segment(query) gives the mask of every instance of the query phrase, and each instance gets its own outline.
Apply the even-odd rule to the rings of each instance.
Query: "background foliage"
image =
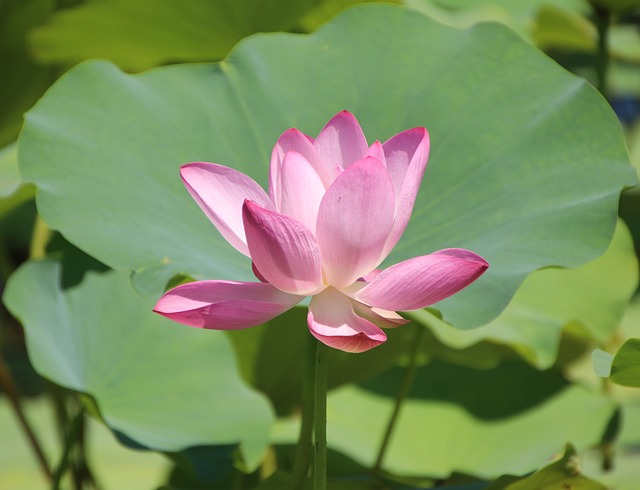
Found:
[[[6,289],[0,327],[2,411],[12,406],[45,449],[41,462],[69,488],[141,488],[286,488],[297,431],[302,374],[309,349],[303,309],[296,309],[264,326],[231,333],[194,331],[152,315],[150,305],[172,277],[249,279],[250,264],[221,240],[181,187],[176,168],[189,160],[213,161],[240,169],[265,185],[270,150],[280,132],[293,125],[314,136],[332,114],[345,107],[356,114],[369,138],[384,139],[416,124],[428,127],[433,145],[429,165],[410,225],[388,264],[443,247],[462,246],[482,254],[492,264],[489,274],[458,297],[412,315],[412,325],[391,331],[387,344],[359,356],[333,352],[329,409],[330,474],[335,488],[370,488],[369,477],[398,389],[410,373],[415,377],[377,478],[376,488],[531,488],[567,484],[580,488],[634,488],[640,432],[639,359],[637,339],[640,309],[632,298],[637,286],[638,193],[625,192],[616,225],[619,191],[634,184],[624,140],[634,165],[640,165],[640,39],[637,2],[407,0],[393,5],[358,5],[356,0],[254,1],[3,0],[0,4],[0,65],[5,74],[0,83],[0,270]],[[5,453],[0,462],[0,486],[47,488],[45,476]],[[28,447],[14,430],[1,450]],[[132,475],[122,461],[139,457],[139,475]],[[407,369],[411,351],[420,362],[414,374]],[[106,426],[123,446],[117,450],[102,428]],[[102,455],[114,454],[115,470]],[[150,449],[168,456],[155,460]]]

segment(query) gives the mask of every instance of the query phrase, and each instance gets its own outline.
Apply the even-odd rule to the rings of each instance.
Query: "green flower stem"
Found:
[[[7,248],[3,242],[0,242],[0,277],[5,283],[13,272],[15,268],[9,255]]]
[[[51,480],[51,471],[43,450],[34,431],[28,421],[24,413],[20,399],[19,394],[10,371],[2,356],[0,356],[0,385],[8,398],[20,425],[26,436],[37,460],[41,470],[47,481]]]
[[[58,438],[61,445],[64,445],[64,441],[66,436],[66,429],[70,422],[70,420],[67,408],[67,397],[63,388],[52,382],[47,382],[48,393],[55,419]]]
[[[76,445],[82,433],[83,426],[84,410],[82,407],[71,422],[66,435],[63,452],[59,463],[53,475],[52,490],[59,490],[62,478],[66,471],[70,463],[71,458],[70,458],[73,447]]]
[[[608,45],[609,30],[611,22],[611,12],[606,8],[594,5],[595,21],[598,33],[598,43],[595,64],[597,83],[597,87],[600,93],[606,98],[608,98],[608,89],[607,76],[610,60],[610,55]]]
[[[292,483],[293,490],[303,490],[309,469],[313,447],[314,405],[314,392],[316,367],[316,340],[311,336],[309,336],[309,346],[308,353],[306,357],[305,374],[303,378],[302,393],[302,408],[300,432],[296,450],[293,468]]]
[[[326,418],[327,411],[326,407],[327,401],[327,385],[329,358],[329,352],[327,347],[322,343],[318,341],[317,346],[315,366],[314,407],[314,422],[315,442],[314,465],[314,490],[326,490],[327,455]]]
[[[410,354],[409,363],[405,370],[404,375],[396,395],[394,408],[388,422],[382,442],[379,449],[378,453],[372,472],[375,477],[379,476],[385,455],[387,450],[403,404],[409,393],[414,381],[417,368],[419,349],[423,333],[425,327],[418,325],[414,325],[415,329],[415,334],[412,344],[413,348]]]
[[[34,224],[30,246],[30,258],[37,259],[44,257],[46,254],[46,247],[51,237],[52,232],[51,231],[39,215],[37,215]]]

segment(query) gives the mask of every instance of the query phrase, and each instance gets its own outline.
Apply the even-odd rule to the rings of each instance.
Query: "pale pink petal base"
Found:
[[[338,288],[346,287],[378,266],[383,259],[382,252],[393,223],[395,201],[392,181],[384,165],[372,157],[365,157],[341,173],[327,190],[320,204],[316,229],[316,236],[321,252],[327,282]]]
[[[369,321],[355,314],[350,299],[333,288],[329,288],[313,297],[309,306],[308,325],[311,332],[314,337],[328,346],[348,352],[363,352],[379,345],[386,340],[386,335],[381,329]]]
[[[269,195],[274,203],[279,203],[281,198],[281,193],[280,185],[281,180],[280,171],[286,154],[290,152],[295,152],[303,156],[319,174],[323,181],[330,182],[335,175],[335,171],[331,170],[331,175],[324,175],[325,170],[320,164],[320,160],[313,145],[313,139],[296,129],[292,128],[283,133],[279,138],[272,152],[269,176]]]
[[[351,296],[366,304],[393,311],[413,310],[426,307],[453,295],[473,282],[487,270],[488,264],[483,258],[467,250],[461,249],[444,249],[429,255],[413,258],[390,267],[382,271],[366,286]]]
[[[315,233],[316,223],[320,203],[325,192],[324,186],[319,176],[309,162],[301,154],[294,152],[288,152],[284,157],[280,173],[280,200],[275,203],[278,211],[298,221]]]
[[[368,306],[352,299],[352,305],[355,313],[359,316],[373,323],[381,328],[395,328],[406,324],[410,322],[410,320],[405,319],[399,315],[395,311],[385,310],[380,308]]]
[[[268,284],[210,280],[188,283],[172,289],[163,295],[154,307],[154,311],[174,321],[197,328],[228,330],[247,328],[258,325],[272,319],[293,307],[304,297],[285,293]]]

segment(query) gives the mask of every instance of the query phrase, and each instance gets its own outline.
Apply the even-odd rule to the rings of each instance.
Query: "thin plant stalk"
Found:
[[[414,382],[417,368],[419,350],[424,329],[422,325],[415,325],[415,334],[412,343],[413,347],[410,354],[409,363],[405,369],[401,383],[396,394],[394,406],[393,410],[388,422],[377,456],[372,472],[375,477],[379,476],[386,453],[401,411],[402,406],[408,395]]]
[[[11,373],[2,356],[0,354],[0,385],[7,396],[9,400],[20,426],[25,434],[41,470],[47,481],[51,481],[52,476],[51,471],[42,447],[23,410],[19,395]]]
[[[50,402],[54,413],[58,438],[61,445],[64,445],[64,441],[66,436],[66,431],[70,421],[70,419],[67,407],[67,396],[63,388],[52,382],[47,382],[48,393]]]
[[[314,467],[314,490],[326,490],[327,456],[327,439],[326,435],[327,409],[327,382],[328,376],[329,354],[328,348],[318,340],[317,345],[315,368],[314,405],[314,434],[315,438]]]
[[[0,383],[9,400],[13,410],[34,454],[40,468],[47,481],[51,481],[52,477],[52,473],[41,445],[22,408],[20,396],[12,375],[2,356],[0,356]],[[39,243],[46,238],[47,234],[45,231],[46,225],[37,216],[31,243],[31,256],[35,258],[33,254],[34,250],[37,256],[41,256],[44,249],[40,247]],[[0,244],[0,273],[5,279],[9,277],[13,268],[8,257],[5,247]]]
[[[302,387],[302,407],[300,432],[296,450],[293,468],[292,483],[293,490],[302,490],[306,480],[313,450],[314,405],[314,393],[316,366],[315,339],[309,335],[309,345],[308,354],[305,358],[305,370]]]
[[[598,33],[598,41],[595,65],[597,84],[597,88],[604,97],[608,99],[608,72],[610,61],[610,55],[608,46],[609,40],[609,31],[611,23],[611,13],[606,7],[594,6],[595,22]]]
[[[52,486],[52,490],[59,490],[62,479],[70,463],[72,450],[77,443],[82,430],[84,415],[84,408],[81,408],[71,422],[66,435],[63,451],[60,461],[57,466],[53,476]]]
[[[46,254],[46,247],[49,242],[52,233],[46,224],[39,215],[36,215],[35,221],[32,234],[29,254],[31,259],[38,259],[44,257]]]

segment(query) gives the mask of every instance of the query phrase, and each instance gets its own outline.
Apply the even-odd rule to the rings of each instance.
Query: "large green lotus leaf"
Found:
[[[570,440],[579,450],[598,443],[615,408],[613,400],[577,385],[569,384],[553,371],[539,372],[523,363],[511,362],[490,370],[477,370],[436,362],[419,368],[413,388],[403,407],[383,465],[384,469],[395,474],[440,477],[446,477],[453,471],[490,479],[506,473],[522,475],[541,467]],[[328,402],[328,440],[330,446],[366,466],[373,463],[394,403],[394,396],[404,372],[396,368],[361,385],[346,386],[331,392]],[[295,432],[287,434],[289,428],[284,424],[278,426],[274,436],[279,440],[295,438]]]
[[[625,342],[612,359],[610,370],[610,377],[613,382],[619,385],[640,388],[640,339],[636,338],[631,338]]]
[[[607,388],[609,394],[619,402],[621,411],[621,421],[620,432],[615,439],[613,468],[607,471],[603,470],[602,465],[603,454],[601,450],[597,449],[588,452],[582,457],[586,473],[618,490],[635,490],[638,486],[638,470],[640,439],[640,392],[637,388],[629,387],[608,383]],[[599,376],[608,377],[611,373],[613,355],[600,351],[594,351],[594,362],[598,352],[603,356],[603,364],[599,366],[592,366],[587,363],[571,373],[572,378],[580,380],[583,384],[590,383],[594,386],[602,386],[602,380],[594,378],[593,367]],[[621,343],[630,337],[640,338],[640,297],[635,297],[630,304],[621,325],[618,341]],[[610,351],[615,351],[617,347],[611,346]]]
[[[91,58],[107,58],[128,70],[140,70],[161,64],[182,61],[209,61],[223,58],[240,39],[256,32],[287,30],[314,2],[310,0],[186,0],[179,2],[171,0],[93,0],[73,8],[58,11],[43,25],[33,30],[31,34],[31,46],[39,60],[46,62],[63,63],[74,63]]]
[[[532,36],[536,46],[543,50],[556,49],[584,52],[596,52],[598,35],[596,27],[585,16],[580,13],[550,5],[544,5],[538,11],[532,31]]]
[[[268,395],[278,415],[287,415],[300,407],[302,385],[309,359],[315,359],[316,347],[317,343],[309,332],[306,321],[307,311],[302,308],[294,308],[279,317],[256,328],[228,332],[234,344],[243,376],[262,392]],[[423,327],[416,325],[387,330],[388,339],[384,344],[375,349],[356,355],[332,349],[329,355],[329,389],[349,383],[362,381],[372,377],[397,364],[398,360],[409,353],[415,337],[415,330]]]
[[[36,370],[44,376],[68,388],[91,394],[97,402],[103,419],[114,430],[147,447],[170,452],[201,445],[241,443],[248,466],[255,469],[265,447],[272,419],[271,411],[266,399],[244,385],[237,374],[231,348],[223,333],[202,331],[174,324],[151,312],[152,302],[133,293],[126,273],[113,271],[104,274],[88,273],[80,285],[64,290],[60,290],[61,266],[53,260],[25,264],[10,279],[4,297],[5,304],[25,327],[30,358]]]
[[[428,326],[443,344],[460,349],[485,341],[509,345],[530,363],[540,368],[548,368],[556,361],[563,328],[571,327],[601,346],[609,340],[618,327],[638,284],[637,260],[631,236],[626,225],[620,219],[613,240],[606,254],[577,269],[562,269],[550,268],[535,272],[526,279],[506,309],[494,320],[487,325],[471,331],[464,331],[453,329],[426,310],[411,313],[412,317]]]
[[[245,279],[252,277],[250,262],[227,245],[189,197],[178,177],[178,165],[193,160],[213,161],[240,169],[265,185],[271,149],[281,131],[294,126],[314,136],[331,116],[345,107],[357,115],[371,141],[385,139],[402,130],[423,124],[431,131],[431,158],[410,224],[387,264],[448,247],[464,247],[481,254],[492,264],[487,274],[468,289],[439,305],[447,321],[464,328],[485,324],[500,312],[528,272],[549,265],[576,266],[604,252],[613,234],[619,192],[635,182],[618,122],[603,98],[588,83],[571,75],[503,26],[488,23],[463,31],[443,26],[411,10],[387,5],[372,4],[351,8],[312,35],[262,34],[246,39],[220,64],[165,67],[136,76],[126,75],[107,62],[91,62],[77,67],[56,84],[29,114],[19,144],[22,177],[39,185],[38,206],[48,224],[90,254],[115,269],[166,269],[163,277],[182,271],[196,278]]]
[[[586,0],[522,0],[518,1],[506,0],[475,0],[471,3],[467,0],[403,0],[404,4],[427,14],[447,24],[459,27],[467,27],[479,22],[496,21],[507,25],[518,32],[523,38],[532,40],[534,31],[537,27],[536,16],[540,11],[549,7],[560,9],[566,12],[587,14],[591,11]]]
[[[558,460],[531,475],[520,478],[509,476],[502,477],[485,489],[488,490],[559,490],[563,489],[580,490],[607,490],[607,487],[597,482],[586,477],[581,474],[580,465],[575,449],[568,443],[564,455]]]
[[[403,4],[403,0],[320,0],[315,3],[312,8],[307,11],[299,20],[297,24],[300,28],[307,32],[311,32],[346,8],[357,4],[381,2],[399,4]]]

